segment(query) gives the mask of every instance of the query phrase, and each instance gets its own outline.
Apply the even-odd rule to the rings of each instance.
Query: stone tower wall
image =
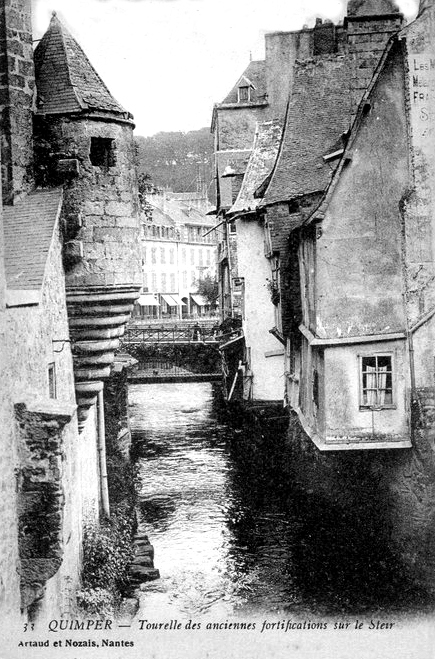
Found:
[[[32,111],[35,82],[33,59],[30,0],[10,0],[0,4],[0,114],[3,202],[11,204],[16,197],[20,197],[31,189],[33,181]]]
[[[108,120],[104,121],[82,117],[76,118],[65,117],[44,119],[37,117],[35,123],[36,139],[48,137],[51,148],[45,162],[50,171],[49,178],[66,181],[63,212],[66,246],[67,289],[87,287],[141,285],[141,267],[138,243],[140,226],[139,219],[139,204],[132,125]],[[94,166],[91,161],[91,147],[93,138],[112,140],[113,150],[110,166]],[[62,167],[68,167],[64,174]]]

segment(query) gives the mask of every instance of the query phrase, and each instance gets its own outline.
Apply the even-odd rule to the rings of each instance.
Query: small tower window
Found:
[[[242,86],[238,88],[238,101],[241,102],[249,102],[250,100],[250,87],[248,86]]]
[[[90,158],[92,166],[98,166],[106,169],[115,165],[115,159],[114,140],[109,138],[93,137],[91,139]]]

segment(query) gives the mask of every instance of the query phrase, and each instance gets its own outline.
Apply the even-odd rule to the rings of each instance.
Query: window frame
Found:
[[[358,367],[359,379],[358,402],[360,411],[376,411],[397,409],[397,379],[396,358],[396,354],[394,350],[390,351],[369,351],[358,354]],[[363,385],[363,358],[376,358],[376,374],[378,371],[378,358],[389,358],[391,361],[391,390],[392,402],[374,406],[366,404],[363,401],[364,390]],[[376,392],[378,393],[380,387],[376,386]]]
[[[251,89],[249,85],[239,85],[238,90],[238,102],[241,103],[249,103],[251,100]]]

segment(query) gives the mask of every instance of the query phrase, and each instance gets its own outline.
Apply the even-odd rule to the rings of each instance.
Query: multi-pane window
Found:
[[[152,264],[156,264],[156,249],[157,248],[153,247],[151,249],[151,260]]]
[[[361,398],[360,403],[361,407],[374,408],[380,408],[392,406],[394,404],[393,389],[393,380],[392,359],[392,355],[371,355],[371,356],[361,356]]]
[[[142,250],[142,264],[145,265],[147,261],[147,249],[145,245]]]
[[[183,287],[186,288],[187,288],[187,271],[183,271],[182,278],[183,276]]]
[[[195,285],[196,279],[196,275],[195,271],[192,270],[191,273],[191,284],[192,286]]]
[[[160,250],[160,260],[161,264],[165,264],[166,260],[165,248],[163,247],[161,247]]]
[[[210,250],[207,250],[206,253],[206,262],[207,266],[210,266],[211,262],[211,254]]]
[[[199,265],[202,266],[203,266],[203,250],[201,249],[199,249]]]
[[[170,248],[169,256],[170,264],[174,264],[174,248]]]
[[[157,276],[156,272],[152,272],[151,274],[152,288],[153,291],[157,291]]]
[[[170,275],[170,290],[171,292],[175,292],[176,287],[175,282],[175,275],[176,274],[172,273]]]
[[[186,263],[186,248],[182,248],[182,262],[185,263]]]
[[[161,288],[163,293],[167,292],[166,291],[167,282],[167,278],[166,273],[162,273],[161,276]]]
[[[148,273],[143,273],[143,288],[146,293],[148,290]]]
[[[194,265],[195,263],[195,250],[193,249],[190,250],[190,255],[191,265]]]

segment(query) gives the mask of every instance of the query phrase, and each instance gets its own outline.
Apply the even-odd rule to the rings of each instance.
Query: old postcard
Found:
[[[0,209],[0,418],[2,437],[0,564],[0,658],[264,659],[430,659],[434,658],[435,564],[435,143],[434,139],[435,11],[434,0],[219,0],[4,0],[0,4],[0,118],[2,191]]]

